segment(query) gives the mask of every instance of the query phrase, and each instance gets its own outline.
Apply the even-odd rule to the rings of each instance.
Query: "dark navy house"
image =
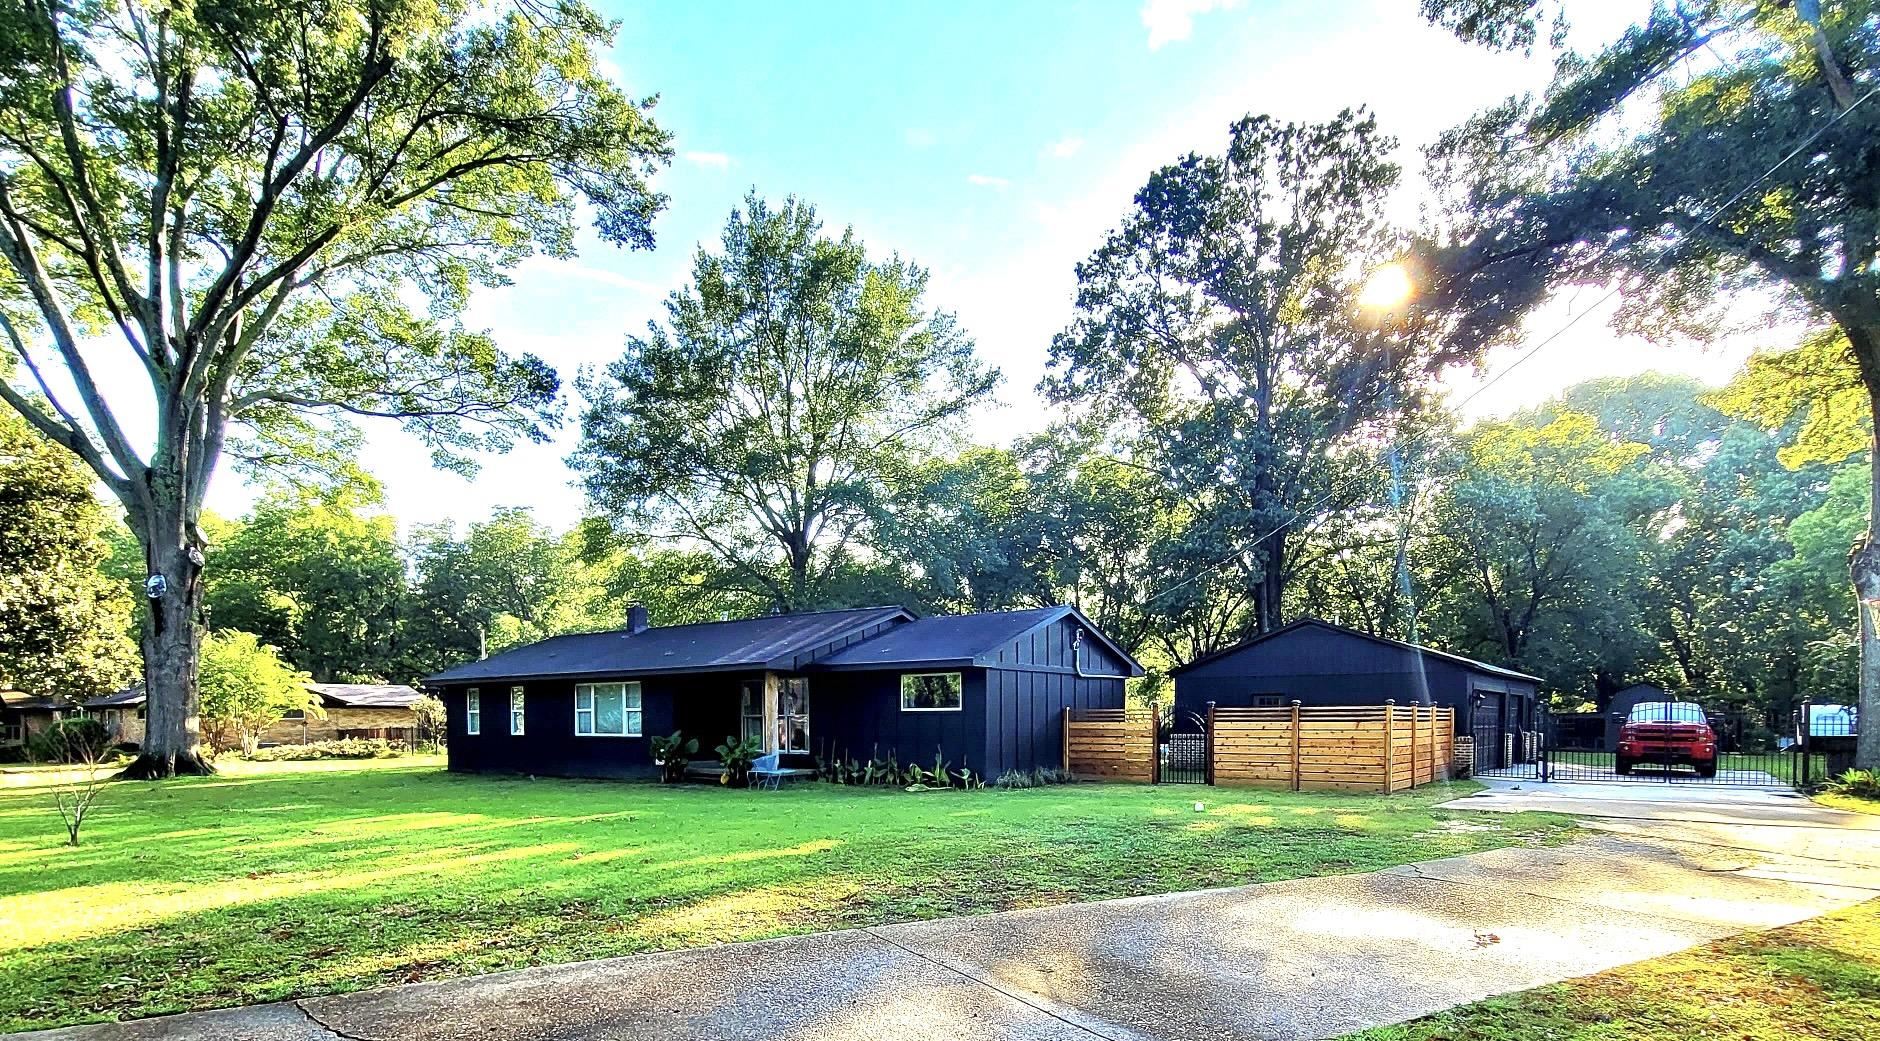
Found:
[[[1383,638],[1316,619],[1304,619],[1174,669],[1177,716],[1183,720],[1204,712],[1209,701],[1220,707],[1282,707],[1297,699],[1304,706],[1382,705],[1387,699],[1398,703],[1454,707],[1456,735],[1473,735],[1483,750],[1503,750],[1505,737],[1538,728],[1538,677],[1428,647]]]
[[[1121,708],[1126,678],[1143,675],[1142,667],[1073,607],[927,617],[893,606],[657,627],[635,606],[625,630],[554,637],[444,671],[426,680],[447,705],[450,769],[624,778],[653,772],[649,738],[679,731],[699,739],[702,759],[727,736],[742,735],[785,755],[785,765],[810,765],[813,757],[866,759],[894,754],[902,763],[929,763],[936,756],[990,778],[1007,769],[1057,765],[1061,758],[1063,709]]]

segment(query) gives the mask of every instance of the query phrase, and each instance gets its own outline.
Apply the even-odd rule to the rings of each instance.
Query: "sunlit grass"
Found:
[[[0,790],[0,1031],[271,1000],[525,966],[811,931],[1351,871],[1559,837],[1565,821],[1538,815],[1498,816],[1486,830],[1456,830],[1456,816],[1431,806],[1474,789],[1442,786],[1387,797],[1186,787],[1077,786],[1020,791],[910,793],[810,785],[772,792],[446,774],[432,761],[243,765],[216,778],[111,786],[95,811],[80,848],[67,848],[44,787]]]
[[[1586,977],[1467,1005],[1410,1023],[1351,1035],[1346,1041],[1620,1041],[1689,1041],[1721,1037],[1743,1041],[1869,1041],[1880,1036],[1880,901],[1872,901],[1836,914],[1768,932],[1750,934]]]

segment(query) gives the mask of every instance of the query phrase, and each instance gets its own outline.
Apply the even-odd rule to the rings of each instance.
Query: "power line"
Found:
[[[1788,153],[1698,220],[1699,225],[1710,224],[1746,195],[1806,150],[1847,116],[1880,93],[1879,85],[1859,97],[1820,126]],[[1622,283],[1611,288],[1590,306],[1569,318],[1564,324],[1524,352],[1511,363],[1451,406],[1458,411],[1573,328],[1583,319],[1624,290]],[[1152,594],[1142,602],[1147,605],[1206,577],[1239,557],[1238,551],[1180,581]],[[1257,547],[1322,506],[1338,493],[1332,490],[1295,513],[1293,518],[1252,541],[1251,545]]]

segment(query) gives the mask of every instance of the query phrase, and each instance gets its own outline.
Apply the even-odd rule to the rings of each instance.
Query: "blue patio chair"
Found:
[[[784,773],[780,768],[780,753],[774,752],[754,759],[749,772],[760,788],[773,791],[779,789]]]

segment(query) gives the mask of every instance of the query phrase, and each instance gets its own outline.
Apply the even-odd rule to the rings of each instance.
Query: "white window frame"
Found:
[[[510,733],[513,736],[525,736],[525,688],[519,685],[510,687],[509,697]]]
[[[900,679],[900,703],[902,712],[962,712],[964,708],[964,681],[963,673],[956,671],[945,672],[903,673]],[[908,681],[929,676],[952,677],[958,684],[960,693],[959,704],[949,707],[918,707],[909,705],[909,692]]]
[[[644,735],[644,696],[642,684],[637,681],[609,682],[576,684],[574,710],[574,732],[576,737],[599,738],[636,738]],[[596,729],[598,715],[595,709],[595,696],[604,688],[619,688],[622,696],[621,722],[622,733],[601,732]],[[587,729],[583,730],[584,721]]]
[[[480,688],[472,688],[466,690],[466,697],[465,732],[467,736],[475,736],[480,735],[481,729]]]

